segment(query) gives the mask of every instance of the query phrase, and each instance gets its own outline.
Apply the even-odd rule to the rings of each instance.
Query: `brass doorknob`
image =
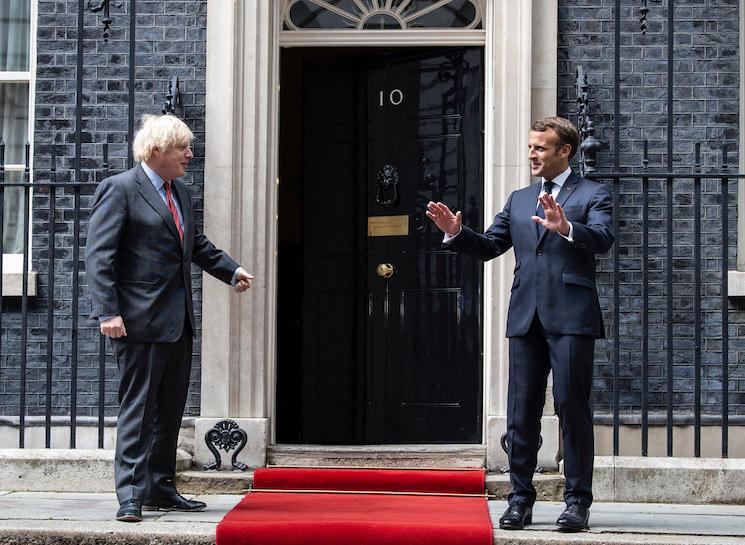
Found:
[[[376,271],[379,276],[385,278],[390,278],[394,273],[394,268],[392,264],[388,263],[382,263],[377,265]]]

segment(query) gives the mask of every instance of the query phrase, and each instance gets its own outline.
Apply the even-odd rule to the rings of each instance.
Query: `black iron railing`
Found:
[[[91,323],[87,328],[81,328],[79,302],[83,296],[80,275],[81,226],[88,211],[81,206],[81,193],[91,194],[97,183],[57,182],[57,158],[54,154],[50,157],[49,182],[31,181],[29,162],[29,146],[26,144],[26,164],[22,182],[7,182],[4,161],[4,144],[0,143],[0,250],[2,250],[5,191],[10,188],[22,188],[24,213],[21,227],[23,234],[22,275],[20,306],[5,304],[2,283],[0,281],[0,299],[4,304],[0,307],[0,381],[5,381],[7,390],[9,361],[16,355],[2,349],[20,336],[18,395],[18,410],[10,415],[18,418],[6,421],[18,426],[18,447],[26,447],[26,419],[30,409],[27,403],[29,367],[29,331],[30,303],[34,298],[37,307],[45,307],[46,321],[46,360],[44,390],[45,446],[51,448],[53,421],[59,422],[59,410],[69,413],[69,448],[76,448],[78,411],[79,336],[81,329],[91,330],[96,324]],[[57,242],[68,235],[64,232],[57,232],[58,201],[71,199],[73,204],[65,224],[72,226],[72,258],[62,265],[72,274],[69,316],[62,316],[57,312],[58,302],[55,293],[61,286],[57,276]],[[37,236],[41,223],[46,223],[46,298],[41,301],[28,295],[30,252],[43,248],[32,248],[30,237],[32,229]],[[105,338],[99,335],[98,372],[98,447],[103,448],[106,417],[106,362],[107,358]],[[55,371],[55,356],[69,357],[69,364],[63,372],[69,371],[69,406],[53,405],[53,378]],[[56,354],[54,348],[61,331],[55,324],[55,319],[70,319],[69,354]],[[3,317],[8,314],[20,315],[20,327],[17,331],[9,327],[2,328]],[[37,196],[46,194],[47,210],[40,210],[38,198],[31,215],[32,190]],[[104,143],[103,174],[108,174],[108,145]],[[47,217],[47,222],[34,222],[33,229],[29,223],[34,217]],[[35,312],[34,316],[39,319],[43,313]],[[87,311],[83,308],[83,317],[87,319]],[[37,412],[40,407],[36,405],[31,412]],[[90,415],[81,415],[87,422]],[[0,259],[0,276],[3,271]],[[15,396],[12,391],[5,394]],[[6,361],[5,370],[1,364]],[[36,364],[39,358],[33,358]]]
[[[701,172],[699,167],[690,172],[626,172],[596,173],[592,177],[613,186],[614,226],[617,241],[609,255],[601,259],[599,288],[602,292],[613,294],[604,306],[610,329],[610,337],[598,345],[609,354],[612,371],[612,410],[596,416],[596,422],[613,424],[613,453],[619,455],[621,425],[639,426],[641,430],[640,454],[649,455],[649,427],[664,425],[667,430],[667,455],[673,456],[673,426],[692,423],[694,430],[694,455],[701,456],[701,427],[713,424],[721,425],[721,457],[729,456],[729,426],[732,420],[743,425],[745,418],[730,415],[728,266],[733,245],[730,235],[734,181],[745,175]],[[96,324],[87,319],[87,309],[78,305],[86,296],[80,260],[89,209],[86,204],[97,183],[58,183],[57,158],[52,155],[49,181],[31,182],[28,166],[22,182],[8,182],[0,165],[0,230],[2,225],[4,191],[13,186],[24,190],[24,231],[23,278],[20,304],[0,306],[0,382],[8,378],[9,345],[20,338],[20,351],[12,356],[19,376],[17,409],[4,415],[18,425],[19,445],[24,448],[28,414],[40,415],[41,404],[27,404],[29,376],[39,370],[40,353],[28,354],[30,305],[34,302],[34,317],[45,316],[45,349],[44,389],[36,382],[35,395],[43,395],[45,446],[51,447],[53,427],[69,420],[69,446],[75,448],[79,420],[88,426],[96,419],[99,448],[104,445],[104,429],[116,409],[112,388],[106,389],[107,363],[112,361],[103,337],[98,334]],[[721,402],[716,412],[710,403],[702,404],[702,371],[720,358]],[[621,373],[632,357],[640,360],[636,390],[641,408],[621,406]],[[98,354],[87,350],[83,367],[88,385],[84,410],[79,409],[78,375],[81,368],[79,349],[82,334],[86,343],[97,342]],[[690,351],[693,388],[692,397],[685,381],[676,385],[675,356]],[[43,297],[30,297],[27,289],[30,261],[46,281]],[[55,402],[55,375],[69,370],[69,404]],[[70,280],[69,315],[60,314],[55,290]],[[69,349],[63,354],[55,348],[62,331],[56,324],[69,321]],[[715,336],[702,317],[715,311],[719,313],[719,332]],[[685,238],[685,249],[692,247],[690,258],[678,264],[676,254]],[[108,146],[104,144],[100,178],[108,174]],[[621,295],[621,290],[631,286],[640,290],[638,300]],[[69,238],[67,257],[57,258],[57,245]],[[44,248],[30,244],[29,232],[33,231],[35,240],[45,233]],[[676,299],[683,297],[692,300],[691,308],[676,308]],[[692,281],[682,284],[676,281],[676,274],[689,271]],[[628,322],[640,327],[637,335],[621,329]],[[691,408],[675,400],[684,394],[693,399]],[[676,218],[676,201],[685,202],[685,213]],[[653,221],[666,227],[650,230],[652,206],[656,209]],[[702,286],[714,286],[719,293],[702,294]],[[693,327],[686,335],[676,330],[682,323]],[[664,393],[664,415],[655,397]],[[720,348],[703,345],[714,337]],[[663,393],[649,386],[665,382]],[[8,316],[19,326],[14,329],[7,326]],[[665,364],[659,366],[660,352],[664,352]],[[715,218],[712,204],[717,200],[718,214]],[[93,365],[97,365],[97,376],[92,380]],[[55,363],[60,356],[66,362],[61,365]],[[681,319],[680,311],[692,314]],[[29,206],[34,191],[33,211]],[[66,271],[62,279],[56,272]],[[706,327],[709,335],[701,337]]]
[[[730,181],[745,178],[744,174],[729,174],[726,168],[727,159],[725,147],[722,172],[702,173],[700,167],[700,145],[695,145],[696,165],[692,172],[624,172],[594,173],[591,178],[613,185],[615,243],[612,251],[612,305],[606,309],[612,311],[611,334],[606,344],[612,351],[612,399],[613,455],[619,455],[621,424],[639,425],[641,432],[640,455],[647,456],[649,452],[649,430],[651,424],[666,426],[666,449],[668,457],[674,454],[673,428],[677,425],[692,423],[694,436],[693,456],[701,456],[701,424],[719,424],[721,428],[721,457],[729,456],[730,393],[729,388],[729,316],[728,275],[731,250],[737,245],[730,237],[730,215],[736,202],[731,197]],[[710,402],[706,413],[702,406],[702,332],[704,328],[702,302],[707,301],[707,313],[711,313],[714,298],[718,298],[720,350],[707,350],[707,362],[718,357],[720,361],[721,402],[718,414],[712,412]],[[640,410],[622,410],[619,398],[621,393],[620,378],[623,342],[637,343],[636,347],[626,347],[626,351],[639,354]],[[693,398],[691,411],[686,409],[688,403],[675,400],[688,388],[675,388],[677,343],[684,345],[680,351],[689,353],[693,366]],[[655,253],[650,250],[650,234],[661,235],[659,231],[650,232],[650,201],[662,201],[664,197],[664,249],[659,239]],[[666,362],[656,375],[651,374],[650,341],[653,330],[659,332],[665,326],[661,346]],[[622,280],[622,266],[625,271],[636,271],[641,294],[641,304],[629,305],[628,292],[622,300],[621,288],[630,282]],[[665,415],[655,412],[650,423],[650,383],[665,380]],[[702,186],[706,186],[710,201],[718,199],[718,219],[707,218],[708,229],[703,231],[701,210],[705,207],[709,215],[713,214],[711,203],[702,202]],[[681,264],[676,263],[676,252],[680,247],[679,241],[690,238],[691,244],[685,243],[685,250],[692,246],[692,255]],[[641,335],[625,336],[621,329],[621,323],[640,320]],[[650,264],[654,258],[656,272],[665,274],[664,290],[650,281]],[[629,207],[621,202],[631,186],[635,193],[640,184],[639,204]],[[703,297],[701,287],[712,284],[712,273],[718,274],[718,295]],[[621,227],[631,219],[641,220],[632,224],[631,234],[640,235],[641,247],[623,239],[630,231]],[[676,308],[676,298],[692,298],[691,317],[680,318],[687,308]],[[674,196],[687,205],[692,215],[676,218]],[[664,299],[664,314],[659,307],[650,305],[650,290],[654,285],[658,304]],[[710,264],[718,251],[718,265],[702,270],[702,249],[706,252],[706,262]],[[691,276],[690,283],[678,283],[675,275],[688,272]],[[692,324],[692,336],[675,330],[681,324]],[[607,423],[609,414],[596,416],[596,422]],[[649,185],[654,182],[663,187],[652,193]],[[650,311],[659,317],[654,326],[650,321]],[[627,262],[640,260],[638,271]],[[690,231],[680,228],[685,223],[691,223]],[[658,256],[664,250],[664,268]],[[734,417],[739,424],[745,423],[745,418]],[[703,272],[707,274],[707,283],[702,280]],[[638,259],[632,253],[638,249]]]

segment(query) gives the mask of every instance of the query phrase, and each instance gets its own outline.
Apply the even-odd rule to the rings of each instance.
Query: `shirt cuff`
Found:
[[[560,233],[557,233],[569,242],[574,242],[573,237],[573,226],[571,222],[568,222],[570,226],[569,234],[566,236]]]
[[[234,272],[231,279],[230,283],[231,287],[236,285],[237,274],[238,276],[239,271],[243,271],[245,274],[245,270],[241,267],[238,267]]]
[[[462,231],[462,226],[461,229],[454,235],[445,234],[443,240],[442,244],[447,244],[458,236]]]

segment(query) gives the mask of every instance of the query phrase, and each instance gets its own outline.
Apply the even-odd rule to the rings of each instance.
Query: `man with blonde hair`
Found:
[[[96,189],[88,230],[85,260],[92,305],[92,318],[99,320],[101,333],[111,339],[120,373],[115,470],[116,490],[120,506],[115,518],[121,521],[140,522],[143,510],[201,511],[207,506],[202,502],[186,499],[178,493],[174,485],[177,441],[189,386],[193,337],[196,333],[192,296],[191,262],[241,293],[250,288],[253,278],[226,253],[216,248],[196,227],[190,192],[182,180],[191,158],[193,134],[185,123],[172,115],[145,115],[134,138],[133,157],[139,163],[131,169],[103,180]]]

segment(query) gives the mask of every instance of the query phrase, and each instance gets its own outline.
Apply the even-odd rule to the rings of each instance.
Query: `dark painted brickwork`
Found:
[[[703,171],[716,171],[722,167],[722,146],[727,145],[732,171],[737,171],[739,87],[739,9],[737,0],[675,0],[674,140],[673,161],[675,170],[690,170],[694,163],[694,143],[701,142]],[[665,170],[667,162],[667,2],[650,2],[646,35],[641,35],[639,8],[643,3],[622,1],[620,124],[621,128],[620,163],[622,170],[640,170],[644,138],[649,141],[649,170]],[[591,114],[599,137],[606,145],[597,162],[601,171],[613,167],[614,55],[614,0],[561,0],[559,14],[559,113],[576,121],[575,69],[578,63],[584,66],[590,85]],[[620,362],[621,411],[638,414],[641,403],[642,289],[642,193],[640,181],[625,181],[621,185],[620,294],[621,357]],[[693,243],[693,181],[683,180],[674,182],[673,308],[675,413],[692,412],[694,400]],[[722,414],[721,324],[721,192],[719,180],[703,181],[702,212],[702,399],[704,413]],[[667,266],[665,181],[650,181],[649,213],[650,329],[650,411],[664,411],[667,400]],[[730,414],[745,414],[745,314],[730,299],[730,364],[729,368]],[[599,414],[612,410],[612,341],[600,341],[596,355],[595,406]],[[600,291],[608,333],[612,332],[612,260],[600,261]],[[732,203],[730,210],[729,266],[734,268],[736,260],[736,182],[729,184]]]
[[[178,75],[183,102],[181,116],[196,134],[193,159],[186,180],[191,187],[200,229],[202,220],[205,88],[206,0],[137,1],[136,33],[135,119],[146,113],[161,113],[169,80]],[[128,94],[129,90],[129,0],[124,1],[121,8],[111,7],[113,23],[109,43],[104,43],[101,16],[86,9],[84,39],[82,163],[82,181],[99,181],[103,178],[102,142],[109,141],[111,173],[127,169]],[[35,122],[34,177],[37,182],[49,181],[50,152],[57,152],[58,181],[74,181],[78,0],[38,0],[39,15]],[[57,201],[55,250],[53,410],[53,414],[69,415],[70,383],[73,244],[73,192],[58,192]],[[37,271],[39,296],[30,300],[27,387],[28,414],[43,414],[45,401],[48,272],[49,193],[39,188],[33,196],[33,270]],[[90,319],[83,260],[86,231],[85,225],[93,189],[84,191],[81,201],[83,209],[80,249],[79,335],[78,346],[78,415],[96,415],[98,411],[98,336],[96,324]],[[0,363],[0,414],[18,415],[20,343],[20,298],[3,299],[2,356]],[[117,369],[107,344],[106,415],[117,414]],[[199,414],[200,340],[196,338],[187,414]],[[195,275],[195,309],[201,320],[201,274]]]
[[[704,170],[721,167],[721,145],[727,144],[731,158],[737,157],[739,72],[738,0],[676,0],[674,166],[681,169],[691,167],[694,142],[702,142]],[[185,104],[182,115],[198,136],[188,179],[198,210],[202,205],[206,0],[137,1],[136,114],[160,112],[168,80],[178,74]],[[639,31],[639,2],[623,0],[622,26],[621,167],[640,167],[643,138],[649,140],[650,170],[666,165],[667,5],[651,2],[646,36]],[[48,180],[49,154],[53,148],[59,156],[60,180],[71,180],[74,152],[77,15],[78,0],[39,0],[38,78],[36,86],[35,179]],[[112,8],[113,27],[109,44],[103,43],[100,16],[86,13],[83,128],[83,180],[101,180],[102,141],[111,141],[111,171],[124,170],[128,153],[126,141],[129,46],[127,0],[122,8]],[[589,77],[591,108],[599,137],[608,145],[600,155],[598,165],[607,170],[612,165],[614,0],[560,0],[559,69],[559,113],[574,119],[576,64],[582,62]],[[621,349],[621,409],[638,414],[640,403],[641,313],[641,183],[625,182],[621,192]],[[692,243],[691,181],[675,183],[674,348],[675,412],[691,411],[693,402]],[[720,245],[721,235],[719,182],[704,182],[702,288],[704,299],[702,398],[706,413],[721,414]],[[666,255],[665,230],[667,211],[661,182],[650,183],[650,372],[651,410],[663,409],[666,402]],[[53,386],[55,414],[66,414],[70,402],[72,197],[68,191],[57,200],[54,374]],[[29,414],[43,412],[46,329],[48,196],[40,190],[34,194],[33,268],[39,273],[39,297],[31,301],[28,388]],[[0,414],[17,414],[20,346],[18,300],[3,300],[3,340],[0,373]],[[81,274],[80,317],[86,328],[80,331],[78,383],[80,414],[97,414],[98,335],[85,314],[89,303]],[[745,414],[745,314],[730,301],[730,413]],[[612,342],[598,342],[595,393],[596,412],[608,412],[611,402]],[[612,325],[612,262],[604,258],[600,264],[600,291],[609,333]],[[110,360],[107,369],[107,415],[116,411],[116,368]],[[199,405],[199,362],[196,356],[187,413],[196,415]],[[730,211],[730,266],[735,266],[735,206]],[[86,209],[91,197],[84,195],[81,201]],[[201,291],[196,285],[197,313]],[[197,338],[195,355],[201,350]]]

